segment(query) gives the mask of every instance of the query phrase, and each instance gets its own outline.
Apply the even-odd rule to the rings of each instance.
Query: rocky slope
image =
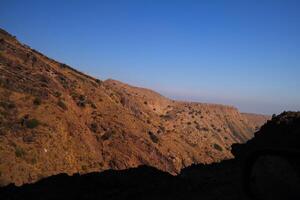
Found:
[[[270,187],[271,192],[276,195],[271,197],[253,196],[253,193],[248,193],[247,186],[248,182],[244,181],[248,166],[244,164],[250,152],[259,151],[266,148],[291,150],[299,152],[300,144],[299,140],[300,132],[300,112],[286,112],[274,118],[262,127],[255,137],[245,144],[238,144],[234,153],[238,158],[224,161],[208,165],[198,164],[183,169],[178,176],[173,176],[151,167],[143,166],[136,168],[123,170],[119,171],[109,170],[99,173],[91,173],[83,175],[78,174],[71,176],[65,174],[61,174],[46,178],[34,184],[27,184],[20,187],[17,187],[12,184],[6,187],[0,188],[0,196],[4,199],[92,199],[197,199],[204,199],[208,200],[223,199],[233,200],[248,199],[299,199],[300,195],[300,182],[293,182],[286,176],[278,175],[286,181],[281,181],[281,186],[285,186],[285,182],[287,181],[294,186],[295,190],[286,191],[281,188]],[[298,167],[297,171],[299,176],[300,163],[293,163],[294,167]],[[271,185],[274,179],[267,179],[267,183]],[[253,176],[251,182],[256,181]],[[295,157],[291,160],[300,160]]]
[[[254,125],[256,130],[258,131],[262,125],[266,122],[271,119],[271,116],[267,115],[258,114],[248,113],[242,113],[243,116],[246,117],[249,122],[253,125]]]
[[[0,186],[13,182],[19,185],[28,182],[33,182],[43,177],[63,172],[70,174],[78,172],[83,173],[108,169],[124,169],[144,164],[175,174],[182,168],[195,163],[212,163],[233,157],[230,151],[230,144],[244,142],[252,137],[257,125],[239,112],[236,108],[227,106],[173,101],[147,89],[133,87],[117,81],[111,80],[102,81],[84,74],[66,65],[51,59],[23,44],[4,30],[0,30]]]

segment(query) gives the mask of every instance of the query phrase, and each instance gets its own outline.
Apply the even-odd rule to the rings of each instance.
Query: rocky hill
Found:
[[[5,31],[0,29],[0,185],[5,185],[12,182],[18,185],[29,182],[33,182],[42,178],[63,172],[69,174],[78,173],[84,173],[109,169],[125,169],[142,165],[148,165],[173,174],[178,173],[181,169],[194,163],[210,163],[232,158],[230,147],[233,143],[245,142],[252,137],[253,133],[260,124],[254,123],[236,109],[229,106],[175,101],[162,96],[150,90],[131,86],[117,81],[111,80],[102,81],[82,73],[65,64],[56,61],[19,42],[16,38]]]
[[[290,179],[286,176],[286,172],[279,174],[281,186],[289,188],[294,187],[294,190],[285,190],[281,187],[274,189],[273,180],[265,176],[267,185],[272,185],[269,189],[274,195],[270,197],[258,198],[251,193],[247,193],[245,174],[249,166],[245,165],[249,153],[267,148],[285,150],[292,150],[299,153],[300,142],[299,138],[300,134],[300,112],[285,112],[269,121],[262,128],[253,139],[249,140],[246,144],[237,144],[234,153],[238,158],[233,159],[207,165],[201,164],[193,165],[183,169],[176,177],[154,168],[145,166],[117,171],[113,170],[109,170],[99,173],[91,173],[83,175],[76,174],[72,176],[61,174],[46,178],[33,184],[26,184],[18,188],[12,184],[6,187],[0,188],[0,196],[4,199],[112,199],[204,199],[208,200],[223,199],[233,200],[248,199],[299,199],[300,195],[300,182],[294,181]],[[300,169],[299,158],[294,157],[289,161],[298,161],[297,163],[293,162],[293,167],[298,167],[297,171],[299,176]],[[297,174],[291,173],[292,177],[297,177]],[[264,171],[267,165],[263,165],[262,168]],[[251,181],[255,181],[254,176]]]
[[[249,122],[253,125],[254,125],[256,130],[258,131],[263,124],[267,121],[271,119],[271,116],[267,115],[258,114],[248,113],[242,113],[243,116],[246,117]]]

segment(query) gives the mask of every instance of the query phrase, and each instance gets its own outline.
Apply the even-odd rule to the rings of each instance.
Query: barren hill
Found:
[[[258,129],[267,121],[271,119],[271,116],[269,115],[256,114],[252,113],[242,113],[242,115],[244,115],[250,123],[256,127],[256,130],[260,130]]]
[[[26,184],[20,187],[11,185],[4,187],[0,187],[0,196],[4,199],[108,199],[200,199],[228,199],[232,200],[249,199],[299,199],[300,195],[300,185],[298,177],[299,173],[299,159],[296,157],[288,157],[293,167],[291,168],[281,168],[287,165],[272,165],[270,160],[263,165],[256,166],[256,170],[263,170],[264,174],[263,179],[263,185],[256,182],[260,176],[253,176],[251,164],[253,160],[253,155],[267,155],[258,153],[264,151],[265,153],[266,147],[274,153],[280,150],[281,154],[268,154],[271,155],[283,155],[285,151],[297,153],[300,146],[299,138],[300,130],[300,112],[284,112],[268,121],[253,138],[245,144],[241,144],[235,145],[233,154],[236,155],[236,158],[208,165],[199,164],[190,166],[181,170],[181,171],[176,177],[154,168],[146,166],[117,171],[113,170],[109,170],[98,173],[90,173],[82,175],[76,174],[69,176],[65,174],[61,174],[49,177],[32,184]],[[249,183],[265,189],[258,193],[261,190],[249,187]],[[248,175],[251,175],[251,181],[247,181]],[[264,196],[270,192],[272,196]],[[280,179],[269,178],[274,176]],[[271,167],[273,170],[265,170]],[[280,171],[275,169],[279,166]]]
[[[108,169],[124,169],[144,164],[175,174],[182,168],[195,163],[212,163],[233,157],[230,151],[231,144],[244,142],[251,138],[258,124],[250,120],[233,107],[228,106],[174,101],[160,95],[150,90],[131,86],[117,81],[111,80],[102,81],[84,74],[65,64],[60,63],[47,57],[16,40],[12,35],[0,29],[0,186],[13,182],[19,185],[28,182],[33,182],[43,177],[63,172],[71,174],[78,172],[83,173]]]

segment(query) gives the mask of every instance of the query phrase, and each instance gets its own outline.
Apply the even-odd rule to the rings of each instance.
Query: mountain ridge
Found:
[[[58,62],[19,42],[16,38],[0,28],[0,167],[0,185],[5,185],[12,182],[18,185],[35,181],[48,176],[64,172],[69,174],[82,173],[112,169],[125,169],[142,165],[149,165],[173,174],[178,173],[181,169],[194,163],[210,163],[232,158],[230,150],[232,144],[245,142],[252,137],[257,127],[235,108],[219,105],[183,102],[169,99],[151,90],[132,86],[117,81],[109,80],[103,81],[85,74],[65,64]],[[261,124],[266,121],[262,119]]]

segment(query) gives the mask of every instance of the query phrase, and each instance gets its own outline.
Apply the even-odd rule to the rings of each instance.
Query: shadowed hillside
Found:
[[[120,170],[143,165],[148,165],[173,174],[179,173],[181,169],[195,163],[212,163],[233,157],[230,151],[232,144],[244,142],[251,138],[258,125],[249,120],[234,107],[218,105],[173,101],[150,90],[135,87],[113,80],[102,81],[82,73],[65,64],[56,61],[19,42],[16,38],[5,31],[0,29],[0,185],[15,183],[19,185],[60,173],[85,173],[110,169]]]

